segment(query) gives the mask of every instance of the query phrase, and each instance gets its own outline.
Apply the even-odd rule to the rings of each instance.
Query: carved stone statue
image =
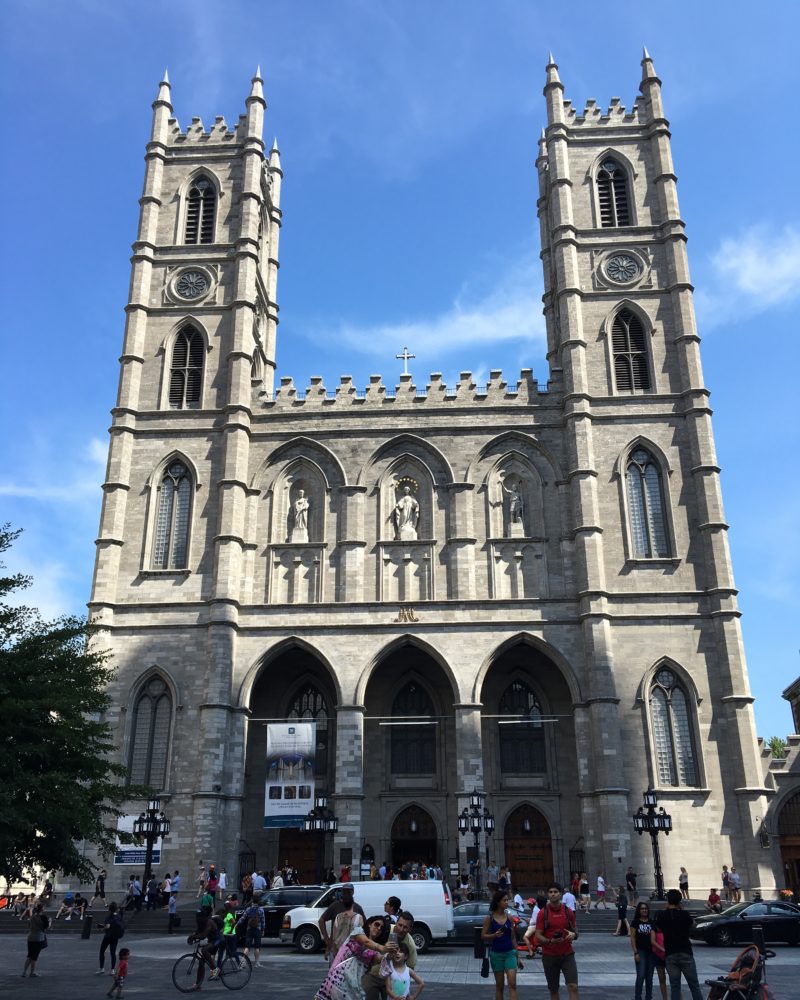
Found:
[[[420,514],[418,501],[411,494],[410,487],[404,486],[402,495],[397,502],[394,508],[394,517],[398,540],[417,540],[417,528]]]
[[[502,490],[508,497],[508,517],[509,535],[518,535],[524,533],[523,517],[524,513],[524,504],[520,482],[515,481],[506,486],[505,481],[501,478],[500,485]]]
[[[308,534],[308,514],[310,507],[310,501],[306,498],[304,489],[300,489],[293,507],[293,522],[291,528],[289,541],[293,543],[306,543],[309,541]]]

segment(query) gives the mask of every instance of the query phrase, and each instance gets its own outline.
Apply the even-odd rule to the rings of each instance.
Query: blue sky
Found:
[[[374,371],[392,383],[401,368],[393,356],[406,344],[418,355],[411,368],[421,385],[434,370],[450,381],[467,368],[480,376],[497,367],[513,378],[522,366],[545,378],[535,206],[535,142],[544,120],[542,89],[547,51],[555,52],[568,97],[579,107],[592,96],[603,106],[615,95],[630,107],[639,86],[641,46],[647,44],[663,82],[689,250],[730,535],[760,735],[788,732],[792,719],[779,693],[800,673],[800,557],[797,390],[800,275],[797,97],[800,4],[778,1],[760,9],[744,3],[599,4],[453,0],[291,2],[131,2],[5,0],[0,28],[0,86],[5,109],[0,314],[3,336],[0,394],[0,519],[26,529],[6,563],[36,576],[27,598],[49,614],[82,610],[89,595],[109,423],[114,397],[150,110],[163,69],[169,67],[176,116],[184,127],[195,114],[208,125],[218,113],[235,122],[260,62],[268,101],[267,138],[278,137],[285,170],[278,369],[301,386],[320,373],[330,389],[347,373],[362,387]]]

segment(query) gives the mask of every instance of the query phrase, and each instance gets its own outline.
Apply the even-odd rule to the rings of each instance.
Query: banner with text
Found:
[[[264,820],[264,828],[302,828],[304,820],[314,804],[314,787],[316,722],[293,722],[289,723],[269,723],[267,729],[266,778]]]
[[[135,866],[141,866],[145,863],[146,849],[144,843],[139,844],[133,843],[123,844],[117,837],[114,856],[114,865]],[[117,830],[132,834],[134,829],[134,821],[138,818],[138,814],[134,815],[124,815],[118,818],[117,825]],[[154,843],[152,858],[152,866],[160,865],[161,861],[162,838],[158,838]]]

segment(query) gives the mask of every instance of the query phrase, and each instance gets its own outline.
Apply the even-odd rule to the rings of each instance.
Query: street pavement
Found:
[[[0,995],[5,1000],[63,998],[78,1000],[104,997],[112,982],[110,975],[96,976],[99,934],[85,942],[76,936],[52,934],[38,964],[39,978],[20,978],[27,946],[24,934],[8,934],[0,936]],[[582,935],[576,946],[580,981],[580,994],[583,999],[617,998],[632,1000],[635,975],[628,940],[597,934]],[[270,942],[262,952],[263,969],[254,969],[250,983],[239,995],[311,1000],[325,974],[326,964],[321,955],[302,956],[289,947]],[[122,943],[133,951],[124,996],[147,1000],[175,999],[181,996],[170,979],[175,958],[190,950],[184,937],[126,935]],[[420,958],[418,970],[426,983],[424,999],[460,1000],[465,995],[494,1000],[494,982],[479,978],[479,962],[472,957],[471,948],[451,946],[435,948]],[[777,958],[769,960],[768,979],[777,1000],[799,998],[800,947],[776,946]],[[701,982],[727,972],[739,948],[719,949],[698,943],[694,950]],[[521,1000],[548,997],[539,959],[526,962],[518,981]],[[205,982],[202,995],[219,1000],[230,993],[220,984]],[[561,994],[566,1000],[567,990],[562,986]],[[682,996],[689,998],[688,990],[684,987]]]

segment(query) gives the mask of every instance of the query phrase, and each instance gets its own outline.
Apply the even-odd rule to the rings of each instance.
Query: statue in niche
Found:
[[[501,489],[508,497],[508,536],[524,535],[524,503],[522,493],[522,482],[517,479],[510,481],[507,487],[505,478],[501,475],[500,482]]]
[[[420,515],[419,504],[415,497],[411,495],[411,490],[409,486],[404,486],[403,491],[394,508],[393,512],[398,540],[417,540],[417,527]]]
[[[306,498],[304,489],[299,489],[293,508],[293,520],[289,539],[290,543],[308,543],[308,515],[310,507],[310,500]]]

